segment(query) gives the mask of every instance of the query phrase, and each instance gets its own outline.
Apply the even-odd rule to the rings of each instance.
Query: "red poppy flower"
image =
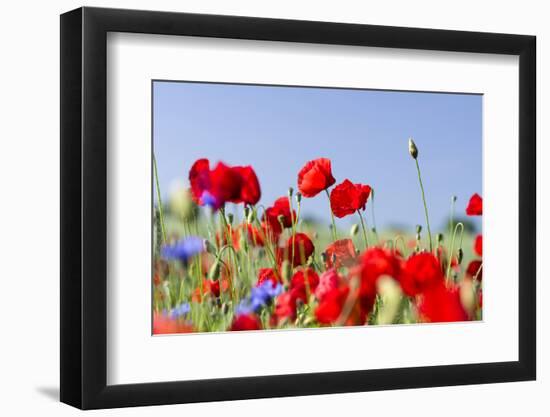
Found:
[[[401,262],[397,256],[392,251],[375,247],[367,250],[362,256],[359,271],[361,282],[361,295],[366,297],[368,296],[372,298],[376,295],[376,284],[379,277],[385,275],[398,279],[401,268]]]
[[[279,282],[280,284],[280,280],[275,272],[272,268],[262,268],[259,270],[257,283],[256,285],[258,286],[262,284],[266,281],[271,281],[274,288]]]
[[[261,197],[261,191],[258,179],[255,172],[251,166],[239,166],[234,168],[239,174],[241,178],[242,184],[240,192],[239,201],[234,201],[238,203],[242,202],[246,204],[253,205],[257,204]]]
[[[294,294],[289,291],[281,294],[276,298],[275,312],[274,313],[276,317],[279,322],[286,319],[295,320],[296,316],[296,298]]]
[[[332,212],[336,217],[341,218],[354,213],[360,209],[364,210],[368,198],[371,192],[371,186],[360,184],[354,184],[347,179],[332,190],[330,196],[330,203]]]
[[[252,314],[243,314],[235,317],[230,328],[231,331],[240,331],[259,330],[262,328],[261,323],[259,319],[256,315],[251,313]]]
[[[227,202],[251,204],[256,204],[262,195],[257,177],[253,169],[249,166],[243,166],[231,167],[226,165],[222,162],[218,162],[215,168],[211,171],[208,159],[203,158],[196,161],[191,168],[189,175],[192,197],[195,202],[200,205],[208,205],[216,209],[220,208]]]
[[[306,163],[298,173],[298,186],[299,190],[304,197],[315,197],[317,194],[333,185],[336,181],[332,175],[331,168],[331,163],[330,159],[324,158],[317,158],[319,159],[312,160]]]
[[[191,187],[191,194],[194,201],[199,205],[203,205],[202,197],[205,191],[210,190],[211,186],[209,160],[204,158],[202,159],[198,159],[192,166],[189,172],[189,179]]]
[[[321,274],[319,278],[319,284],[315,291],[315,295],[318,300],[322,300],[327,293],[339,287],[342,281],[341,277],[340,277],[335,269],[329,269]]]
[[[330,324],[336,322],[340,316],[344,305],[348,297],[349,291],[349,287],[345,286],[346,287],[340,287],[334,288],[327,292],[315,310],[315,315],[318,322],[322,324]]]
[[[482,197],[475,193],[470,199],[468,205],[466,209],[466,214],[470,216],[481,215],[482,215]]]
[[[233,246],[236,250],[240,249],[241,236],[244,234],[245,239],[253,246],[264,246],[263,232],[261,232],[255,227],[250,224],[242,224],[232,231],[232,240]],[[216,237],[218,244],[220,243],[219,236],[217,233]],[[224,243],[223,244],[227,243],[225,238],[223,239]]]
[[[333,268],[339,268],[343,266],[350,266],[354,264],[357,258],[355,247],[351,239],[347,238],[348,239],[342,239],[335,241],[328,246],[325,251],[326,258],[325,262],[327,269]]]
[[[443,283],[444,279],[440,263],[434,255],[427,252],[412,255],[407,261],[406,261],[399,277],[400,284],[404,292],[410,296],[414,296],[436,285]]]
[[[264,222],[270,227],[273,232],[277,234],[282,232],[281,223],[284,228],[288,228],[292,227],[292,221],[296,219],[296,214],[294,210],[291,213],[289,200],[288,197],[281,197],[274,201],[274,205],[266,209],[264,216]],[[282,216],[282,221],[283,222],[279,222],[279,216]]]
[[[294,237],[290,237],[287,242],[284,251],[287,260],[292,261],[292,267],[305,264],[308,258],[313,254],[314,250],[314,246],[312,241],[306,234],[302,233],[296,233]],[[294,255],[292,258],[292,253]]]
[[[314,270],[310,268],[305,268],[307,269],[297,271],[291,278],[290,286],[289,290],[296,300],[300,299],[305,302],[307,302],[307,289],[309,286],[309,293],[314,294],[319,284],[319,276]]]
[[[476,277],[477,274],[477,280],[481,281],[482,279],[482,272],[483,270],[482,265],[482,261],[480,260],[474,260],[469,263],[467,268],[466,271],[466,275],[472,278]]]
[[[165,334],[186,333],[190,333],[194,331],[193,327],[181,321],[159,313],[153,313],[153,334]]]
[[[447,288],[443,282],[439,285],[436,285],[423,293],[417,305],[419,315],[422,321],[429,322],[445,322],[466,321],[468,317],[460,299],[459,289],[456,287]]]
[[[480,234],[481,235],[477,235],[474,242],[474,250],[477,255],[482,256],[482,250],[483,246],[482,239],[482,235]]]

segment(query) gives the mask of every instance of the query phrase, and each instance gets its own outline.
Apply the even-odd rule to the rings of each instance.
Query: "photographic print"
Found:
[[[253,331],[358,326],[399,325],[482,320],[482,94],[395,91],[299,86],[258,85],[156,80],[152,82],[152,243],[152,331],[154,335],[202,332]]]

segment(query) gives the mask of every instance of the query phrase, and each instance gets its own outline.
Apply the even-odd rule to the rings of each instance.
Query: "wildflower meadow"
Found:
[[[158,161],[153,159],[153,183],[156,202],[153,208],[153,273],[152,282],[153,334],[166,334],[200,332],[249,331],[340,326],[358,326],[473,321],[482,319],[482,234],[470,231],[460,219],[482,215],[482,197],[472,190],[468,201],[458,202],[449,189],[449,223],[437,231],[430,219],[430,199],[423,185],[421,143],[405,137],[402,141],[402,152],[408,155],[408,165],[397,168],[413,174],[411,182],[417,191],[415,204],[422,205],[424,216],[411,231],[378,230],[376,226],[376,196],[392,191],[373,189],[366,177],[346,178],[333,171],[331,158],[321,155],[311,160],[304,160],[301,169],[294,173],[295,182],[278,191],[281,195],[267,205],[261,204],[262,182],[252,165],[232,165],[232,161],[201,158],[182,165],[182,183],[186,184],[163,201],[158,174]],[[326,223],[311,221],[303,216],[304,209],[315,200],[321,200],[326,207]]]

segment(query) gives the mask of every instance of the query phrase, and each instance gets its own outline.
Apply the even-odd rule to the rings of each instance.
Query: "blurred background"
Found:
[[[433,233],[446,230],[449,219],[452,195],[457,196],[455,220],[464,220],[464,211],[470,196],[476,192],[482,195],[482,95],[276,86],[155,81],[153,87],[154,147],[163,202],[169,201],[170,194],[179,188],[188,186],[188,171],[196,158],[209,158],[212,166],[220,160],[230,165],[252,165],[258,176],[262,190],[261,204],[267,207],[278,197],[286,195],[290,185],[296,190],[297,173],[307,160],[323,157],[331,158],[333,174],[338,184],[345,179],[370,185],[375,191],[375,220],[378,229],[414,233],[415,224],[425,224],[423,208],[415,164],[408,152],[408,137],[416,141]],[[312,199],[303,199],[302,219],[315,223],[330,224],[327,197],[322,194]],[[346,228],[357,221],[357,215],[337,220],[337,228]],[[480,231],[482,219],[469,217],[466,226],[473,231]],[[366,213],[369,226],[373,226],[370,198]],[[227,209],[241,215],[233,206]]]

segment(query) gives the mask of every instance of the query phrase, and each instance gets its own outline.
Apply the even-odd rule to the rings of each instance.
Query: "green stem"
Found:
[[[418,161],[415,157],[415,160],[418,176],[424,207],[427,226],[428,235],[429,239],[429,247],[430,253],[433,249],[431,231],[430,227],[428,211],[423,184],[421,177],[420,167],[419,166]]]
[[[446,273],[446,279],[448,280],[450,272],[452,261],[453,254],[454,250],[454,244],[457,231],[460,226],[461,230],[461,243],[460,248],[462,245],[462,239],[464,232],[464,226],[462,222],[458,222],[456,226],[452,235],[451,243],[449,252],[449,256],[447,268]]]
[[[162,204],[160,188],[158,176],[157,165],[155,157],[153,153],[153,162],[154,174],[156,185],[158,205],[160,221],[163,239],[165,243],[167,242],[166,233],[164,224],[164,220]]]
[[[369,245],[368,244],[367,231],[366,233],[365,223],[362,215],[359,209],[357,212],[359,216],[362,228],[363,236],[365,243],[365,249],[367,249]]]
[[[336,241],[337,239],[336,228],[334,215],[330,206],[330,195],[328,191],[328,189],[325,189],[326,194],[329,201],[329,210],[331,215],[332,229],[333,240]]]
[[[292,197],[289,194],[288,198],[290,213],[292,230],[291,228],[292,234],[292,242],[294,243],[295,241],[296,230],[295,226],[295,221],[293,213]],[[291,253],[291,259],[294,260],[295,251],[294,244],[292,246]]]
[[[379,242],[378,232],[377,232],[375,216],[374,200],[375,196],[375,192],[373,188],[371,188],[371,212],[373,223],[373,229],[374,233],[377,243]]]

